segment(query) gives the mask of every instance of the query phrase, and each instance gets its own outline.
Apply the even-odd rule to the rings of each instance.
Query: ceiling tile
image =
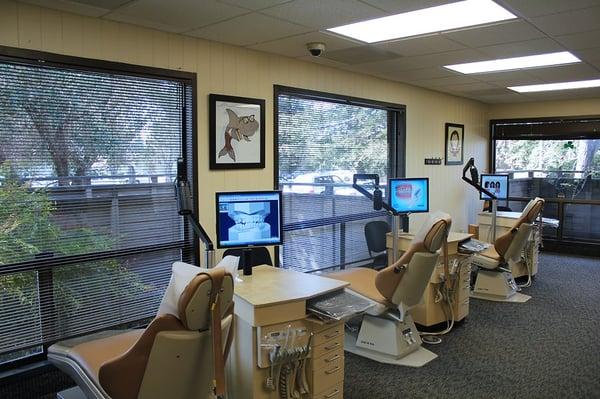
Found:
[[[548,83],[570,81],[579,80],[596,79],[600,79],[600,73],[594,68],[586,64],[581,63],[570,65],[558,66],[547,68],[542,68],[528,69],[527,73]]]
[[[562,100],[569,99],[596,98],[600,98],[600,88],[589,88],[585,89],[579,89],[567,90],[553,91],[530,93],[526,93],[527,97],[539,101],[543,101]]]
[[[480,27],[451,32],[443,34],[444,36],[470,47],[478,47],[522,41],[544,37],[545,35],[526,21],[517,20],[515,21],[509,21],[489,26]]]
[[[361,64],[369,62],[376,62],[399,58],[398,54],[386,51],[373,46],[364,46],[354,47],[328,52],[327,52],[321,57],[325,58],[346,64],[352,65]]]
[[[385,16],[384,12],[373,7],[355,0],[295,0],[295,1],[261,11],[262,13],[299,24],[318,29],[322,29],[331,28],[351,23],[375,18]]]
[[[400,40],[378,44],[376,46],[383,49],[397,53],[403,56],[413,56],[445,52],[455,50],[464,49],[465,46],[446,38],[439,34],[435,34],[433,35],[413,38]]]
[[[308,28],[257,13],[252,13],[188,32],[186,34],[193,36],[220,42],[228,43],[241,46],[245,46],[274,40],[289,36],[308,32]]]
[[[266,42],[250,46],[250,48],[261,51],[269,52],[291,57],[300,57],[308,55],[306,44],[312,42],[323,42],[326,46],[325,52],[330,52],[356,46],[363,45],[359,43],[322,32],[311,32],[309,33],[293,36],[277,40]]]
[[[331,60],[323,57],[303,56],[304,57],[299,57],[296,59],[300,60],[319,64],[337,68],[342,69],[346,69],[348,65]]]
[[[544,83],[544,81],[529,74],[523,70],[519,70],[515,71],[511,71],[490,73],[471,75],[479,81],[491,83],[495,85],[504,87],[508,86]]]
[[[397,71],[385,74],[388,78],[416,84],[417,81],[421,81],[428,79],[432,79],[448,77],[452,76],[452,72],[438,67],[432,68],[427,68],[415,70],[403,71]]]
[[[251,10],[258,10],[278,5],[292,1],[293,0],[217,0],[219,2],[240,7],[245,8]]]
[[[492,91],[494,93],[503,93],[505,89],[498,87],[494,85],[482,82],[475,82],[477,83],[472,83],[456,85],[450,85],[444,86],[443,90],[448,90],[454,92],[466,93],[467,92],[482,92],[480,91],[488,92]]]
[[[211,0],[204,0],[200,2],[196,0],[172,0],[168,1],[160,0],[139,0],[131,3],[106,16],[106,18],[166,30],[173,32],[184,32],[240,15],[248,13],[248,10]]]
[[[509,9],[509,10],[516,11],[520,14],[527,17],[533,17],[547,15],[599,5],[599,0],[504,0]]]
[[[532,23],[546,34],[553,36],[563,35],[580,32],[595,30],[599,29],[600,19],[600,6],[589,8],[538,17],[531,19]]]
[[[578,50],[573,52],[577,57],[591,65],[595,66],[595,67],[600,69],[600,46],[592,49]]]
[[[395,0],[359,0],[362,2],[378,8],[392,14],[396,14],[418,10],[455,2],[461,0],[405,0],[401,1]]]
[[[538,39],[519,42],[480,47],[476,49],[492,58],[489,59],[509,58],[553,52],[564,51],[564,47],[549,38],[541,38],[543,39]]]
[[[462,75],[456,75],[454,76],[449,76],[438,78],[434,78],[422,80],[415,80],[415,84],[423,85],[429,87],[435,88],[440,88],[443,86],[454,85],[458,85],[471,83],[475,83],[478,81],[468,76]]]
[[[593,48],[600,45],[600,30],[595,30],[593,31],[583,32],[560,36],[556,36],[555,39],[566,47],[570,49],[580,50],[581,49]]]
[[[28,3],[30,4],[48,8],[93,17],[97,17],[107,14],[111,9],[107,6],[90,6],[92,5],[78,3],[66,0],[22,0],[23,3]]]

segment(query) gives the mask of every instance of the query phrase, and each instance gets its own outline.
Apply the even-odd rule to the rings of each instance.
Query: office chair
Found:
[[[371,267],[377,270],[387,266],[386,238],[386,234],[390,232],[391,229],[388,223],[384,221],[371,221],[365,224],[364,231],[366,241],[369,255],[373,260]],[[373,256],[374,252],[380,254]]]
[[[222,268],[203,269],[177,261],[173,266],[173,273],[158,314],[145,329],[106,332],[86,337],[69,340],[52,345],[48,351],[48,359],[77,383],[79,390],[71,393],[69,397],[80,397],[90,399],[160,399],[214,398],[214,392],[221,396],[225,393],[224,366],[234,334],[231,325],[233,318],[233,277]],[[222,334],[226,334],[226,339],[222,341]]]
[[[524,302],[528,300],[529,296],[517,293],[519,290],[510,270],[512,263],[518,262],[521,258],[523,250],[533,229],[533,224],[540,214],[545,201],[541,198],[537,197],[528,203],[521,215],[510,230],[496,239],[493,246],[474,256],[472,264],[478,267],[475,283],[471,296],[475,298],[498,301],[519,302]],[[528,275],[531,280],[531,270],[528,270]]]
[[[374,306],[361,316],[358,335],[349,329],[346,334],[345,347],[350,352],[384,363],[420,366],[433,359],[436,355],[420,347],[422,342],[412,319],[407,311],[420,302],[438,260],[438,250],[446,243],[451,224],[451,217],[445,213],[435,212],[415,236],[409,248],[397,262],[380,271],[368,268],[356,268],[328,274],[327,277],[349,282],[351,291],[361,297],[370,301]],[[403,361],[402,358],[417,351],[421,352],[408,360]]]
[[[251,247],[252,253],[252,267],[260,265],[267,265],[274,266],[269,252],[266,247]],[[229,255],[238,257],[242,256],[243,249],[237,248],[231,248],[224,251],[223,258]],[[238,269],[242,268],[241,263]]]

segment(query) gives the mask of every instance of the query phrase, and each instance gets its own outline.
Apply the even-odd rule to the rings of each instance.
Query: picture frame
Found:
[[[464,125],[452,123],[445,123],[445,165],[463,165],[464,145]]]
[[[209,94],[209,148],[210,170],[265,168],[265,99],[259,99],[215,94]]]

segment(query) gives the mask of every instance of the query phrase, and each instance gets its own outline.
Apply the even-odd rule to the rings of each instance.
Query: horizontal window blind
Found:
[[[28,354],[27,348],[69,337],[150,317],[155,313],[170,275],[170,265],[177,260],[192,260],[194,251],[189,228],[178,214],[173,189],[177,157],[185,157],[190,180],[193,184],[191,85],[184,80],[21,63],[0,62],[0,361]]]
[[[386,218],[386,213],[373,210],[372,202],[352,188],[353,173],[378,173],[384,183],[390,171],[390,147],[387,110],[329,101],[323,98],[315,99],[284,93],[277,96],[278,122],[278,184],[283,193],[284,207],[284,244],[281,250],[282,267],[312,271],[366,261],[369,257],[364,236],[364,224],[371,220]]]
[[[513,120],[495,120],[491,121],[492,127],[492,138],[496,140],[566,140],[589,139],[600,138],[600,118],[596,117],[588,118],[567,118],[545,119]]]

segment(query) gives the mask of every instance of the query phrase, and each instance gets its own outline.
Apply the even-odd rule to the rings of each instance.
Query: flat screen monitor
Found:
[[[480,185],[484,188],[489,191],[496,196],[498,200],[504,200],[508,199],[509,187],[509,176],[501,174],[482,174],[481,177]],[[480,200],[488,200],[491,198],[486,194],[480,191]]]
[[[251,246],[282,245],[282,212],[281,208],[282,198],[281,191],[254,191],[250,192],[216,192],[217,248],[247,247]]]
[[[394,211],[401,214],[429,212],[429,178],[394,178],[388,180],[389,194],[389,202]]]

